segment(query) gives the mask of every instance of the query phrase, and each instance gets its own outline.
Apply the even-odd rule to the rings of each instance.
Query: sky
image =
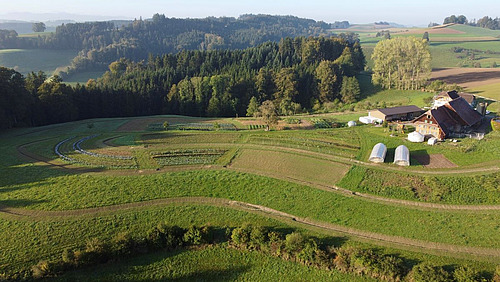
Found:
[[[459,15],[464,14],[469,19],[478,19],[486,15],[493,17],[500,16],[500,1],[496,0],[457,0],[453,1],[445,0],[380,0],[376,1],[362,0],[345,0],[341,1],[333,0],[300,0],[257,0],[249,1],[227,0],[212,0],[208,1],[194,0],[179,1],[167,0],[24,0],[20,1],[0,0],[0,19],[10,18],[14,16],[18,20],[41,20],[27,18],[23,15],[11,13],[65,13],[83,15],[93,15],[88,20],[118,19],[149,18],[156,13],[164,14],[168,17],[187,18],[200,18],[210,16],[227,16],[236,17],[242,14],[252,13],[256,14],[291,15],[329,22],[347,20],[351,23],[371,23],[377,21],[385,21],[408,25],[426,25],[430,22],[436,22],[441,23],[444,18],[453,14]],[[499,14],[491,14],[495,12]]]

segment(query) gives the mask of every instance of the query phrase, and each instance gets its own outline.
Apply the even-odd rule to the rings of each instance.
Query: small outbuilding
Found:
[[[410,164],[410,155],[409,150],[406,146],[402,145],[401,145],[397,147],[395,151],[394,164],[401,166],[409,166]]]
[[[384,121],[381,119],[369,116],[362,116],[364,117],[359,117],[359,121],[362,123],[367,124],[374,124],[378,123],[380,124]]]
[[[377,163],[382,163],[384,162],[387,151],[387,147],[382,143],[377,143],[373,148],[370,156],[369,161]]]
[[[432,138],[429,138],[428,143],[427,141],[428,145],[435,145],[438,141],[438,139],[434,137],[430,137]]]
[[[424,142],[425,138],[426,137],[422,134],[416,131],[412,132],[413,133],[408,134],[408,139],[410,142],[421,143],[419,142]]]
[[[356,122],[354,121],[349,121],[347,125],[349,126],[347,127],[352,127],[356,126]]]

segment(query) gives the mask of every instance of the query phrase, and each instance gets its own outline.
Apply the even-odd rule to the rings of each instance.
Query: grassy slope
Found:
[[[123,261],[104,268],[101,266],[67,274],[56,280],[67,281],[134,281],[145,280],[156,281],[161,280],[190,281],[313,281],[375,281],[375,280],[352,275],[344,274],[334,271],[319,270],[288,261],[255,252],[244,252],[222,246],[216,246],[199,250],[179,251],[168,253],[154,253]]]
[[[110,177],[94,175],[83,175],[51,177],[38,182],[26,183],[3,188],[1,198],[6,205],[36,209],[45,209],[58,210],[94,207],[172,197],[204,196],[231,199],[262,205],[296,215],[370,231],[393,235],[454,244],[490,247],[500,247],[500,235],[496,230],[496,222],[500,213],[496,211],[481,213],[482,221],[477,223],[478,213],[435,211],[422,211],[401,207],[396,207],[373,203],[287,182],[259,176],[228,171],[190,171],[144,176],[120,176]],[[478,228],[463,228],[473,225]],[[396,213],[399,217],[391,217]]]
[[[34,49],[30,50],[20,49],[8,49],[4,50],[0,50],[0,65],[6,67],[13,68],[25,75],[32,71],[37,72],[41,70],[51,76],[58,67],[70,65],[71,61],[77,54],[77,52],[72,50],[50,50]]]

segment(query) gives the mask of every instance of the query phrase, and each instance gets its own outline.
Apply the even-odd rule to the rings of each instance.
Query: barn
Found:
[[[420,116],[424,111],[420,108],[416,106],[412,105],[403,106],[387,108],[383,108],[369,111],[369,116],[373,118],[377,118],[383,121],[407,121],[412,120],[416,117]]]

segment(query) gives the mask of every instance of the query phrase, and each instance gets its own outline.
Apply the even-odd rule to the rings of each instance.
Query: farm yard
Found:
[[[248,119],[203,119],[174,116],[159,116],[147,118],[100,119],[29,129],[13,130],[2,134],[0,147],[4,153],[1,163],[2,179],[0,189],[0,222],[3,230],[0,245],[1,272],[11,273],[29,268],[40,260],[53,258],[65,248],[82,248],[93,236],[108,240],[123,230],[135,235],[151,227],[148,222],[166,221],[183,226],[209,223],[213,227],[232,226],[247,221],[269,227],[297,230],[319,238],[334,238],[337,246],[361,246],[365,248],[382,248],[385,252],[398,254],[409,261],[427,261],[441,265],[467,263],[491,271],[500,257],[497,219],[500,214],[499,132],[491,132],[482,140],[463,139],[460,143],[442,142],[434,146],[408,142],[404,137],[390,136],[382,127],[360,126],[349,128],[342,124],[357,114],[349,114],[299,118],[305,121],[324,124],[313,129],[266,131],[262,128],[248,129]],[[368,162],[368,156],[374,144],[380,142],[387,144],[389,160],[399,144],[406,144],[412,153],[411,167],[399,167],[391,163],[373,164]],[[162,263],[178,263],[185,255],[202,256],[238,256],[239,252],[226,251],[216,246],[200,250],[188,250],[165,258],[160,254],[139,256],[136,260],[145,261],[161,259]],[[335,272],[329,274],[319,270],[310,270],[307,275],[315,277],[348,275]],[[18,251],[18,246],[38,246],[35,252]],[[272,263],[278,268],[288,263],[280,260]],[[439,154],[438,162],[423,163],[426,157],[434,161]],[[79,225],[77,234],[66,236]],[[52,229],[51,236],[42,231]],[[86,275],[75,272],[67,275]],[[135,264],[134,260],[122,262]]]

